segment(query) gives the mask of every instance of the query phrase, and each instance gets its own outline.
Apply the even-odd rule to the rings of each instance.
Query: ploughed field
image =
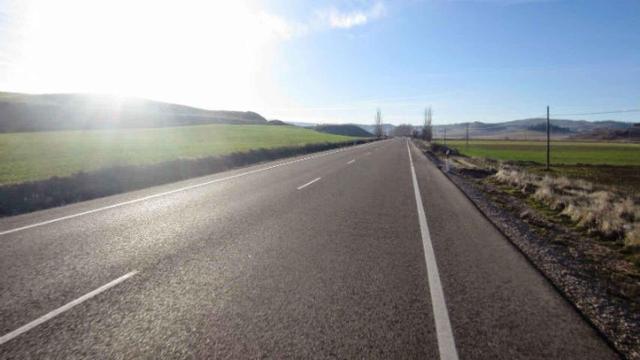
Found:
[[[45,179],[55,176],[67,176],[77,173],[124,165],[138,165],[151,164],[181,158],[195,158],[222,155],[262,148],[276,148],[317,143],[349,141],[356,138],[346,136],[334,135],[291,126],[247,125],[235,125],[216,124],[210,125],[158,128],[107,130],[81,130],[17,133],[0,133],[0,185]]]

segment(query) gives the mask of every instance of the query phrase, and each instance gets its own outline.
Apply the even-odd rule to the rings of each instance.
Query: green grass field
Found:
[[[600,142],[551,141],[551,174],[583,179],[596,184],[611,186],[634,193],[640,193],[640,144]],[[447,141],[447,145],[458,150],[462,154],[473,157],[489,158],[499,160],[528,161],[535,161],[538,165],[530,164],[527,168],[534,173],[547,174],[545,170],[546,152],[546,143],[541,141],[513,141],[491,140],[471,140],[467,148],[464,141],[455,140]]]
[[[627,165],[640,166],[640,144],[596,142],[551,141],[551,164],[567,164],[612,165],[623,166]],[[447,145],[468,156],[489,158],[499,160],[533,161],[543,165],[546,160],[546,143],[541,141],[513,141],[491,140],[478,140],[470,141],[467,149],[464,141],[459,140],[447,141]]]
[[[204,125],[167,128],[111,130],[65,131],[22,133],[8,133],[0,134],[0,184],[5,184],[44,179],[54,176],[66,176],[82,171],[89,171],[119,165],[137,165],[154,163],[181,158],[193,158],[228,154],[234,152],[260,148],[270,148],[301,145],[312,143],[348,141],[355,138],[328,134],[291,126],[245,125]]]

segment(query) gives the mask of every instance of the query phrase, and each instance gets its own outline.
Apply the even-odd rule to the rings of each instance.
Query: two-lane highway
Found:
[[[270,163],[55,209],[0,220],[0,337],[0,358],[258,358],[439,358],[617,358],[611,349],[439,171],[404,140],[395,139]]]

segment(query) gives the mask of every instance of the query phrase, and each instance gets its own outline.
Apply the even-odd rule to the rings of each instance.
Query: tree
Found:
[[[382,122],[382,118],[380,109],[377,109],[376,117],[375,118],[374,131],[374,135],[378,138],[382,138],[384,134],[383,129]]]
[[[425,118],[423,127],[422,132],[422,136],[425,141],[431,142],[433,137],[432,120],[432,111],[431,107],[428,107],[425,111]]]
[[[412,134],[414,130],[413,126],[409,124],[401,124],[395,127],[393,135],[396,136],[412,136]]]

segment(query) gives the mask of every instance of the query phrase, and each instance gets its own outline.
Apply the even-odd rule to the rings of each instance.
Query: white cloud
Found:
[[[258,14],[258,21],[264,29],[266,33],[278,39],[287,40],[292,38],[301,37],[314,33],[324,31],[328,29],[349,29],[355,27],[364,25],[370,22],[385,16],[387,10],[383,2],[379,0],[372,3],[366,0],[362,0],[360,3],[369,3],[370,6],[361,8],[339,9],[335,6],[315,11],[315,15],[307,19],[307,21],[298,21],[281,17],[271,13],[262,12]]]
[[[334,7],[333,7],[326,11],[319,13],[321,19],[325,21],[330,28],[347,29],[358,26],[364,25],[373,20],[380,18],[385,15],[386,10],[384,5],[382,2],[378,1],[367,9],[361,9],[349,11],[341,11]]]
[[[276,38],[285,40],[306,35],[309,31],[308,25],[290,21],[282,17],[262,11],[258,16],[258,19],[263,29],[271,34]]]

